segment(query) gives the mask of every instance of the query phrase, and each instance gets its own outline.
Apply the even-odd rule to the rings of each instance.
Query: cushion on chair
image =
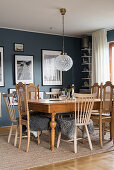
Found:
[[[94,132],[94,125],[92,120],[90,118],[90,121],[88,122],[90,122],[88,126],[88,130],[90,134],[93,134]],[[84,130],[83,138],[86,138],[87,136],[86,132],[85,131],[84,126],[79,126],[79,129],[83,132]]]
[[[73,139],[74,138],[75,126],[75,120],[72,118],[60,118],[62,119],[58,119],[57,122],[59,125],[60,130],[62,134],[66,136],[70,139]]]
[[[71,140],[74,139],[75,127],[75,119],[73,118],[60,118],[62,119],[58,119],[57,122],[59,125],[61,133],[66,136]],[[91,135],[94,131],[94,127],[93,122],[90,118],[90,124],[88,125],[88,129]],[[84,131],[84,127],[85,126],[81,126],[77,127],[83,132],[83,130],[84,132],[83,137],[83,138],[87,138],[85,137],[87,136],[85,131]]]
[[[49,126],[50,118],[46,117],[42,116],[44,117],[37,115],[31,115],[30,118],[30,129],[34,131],[38,131],[47,130],[49,129]]]

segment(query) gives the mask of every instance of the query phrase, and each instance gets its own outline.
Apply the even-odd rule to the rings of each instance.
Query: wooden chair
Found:
[[[92,85],[91,88],[91,93],[95,93],[96,94],[96,98],[100,98],[100,85],[99,87],[98,83],[94,83],[93,87]]]
[[[40,113],[40,112],[34,112],[34,111],[30,111],[31,119],[30,120],[31,122],[32,131],[36,131],[37,128],[37,137],[38,137],[38,144],[40,144],[40,137],[39,134],[40,134],[40,132],[42,132],[43,130],[49,130],[48,125],[47,125],[50,122],[50,119],[49,116],[47,116],[46,114],[43,113]],[[38,86],[36,86],[32,83],[27,86],[27,98],[29,101],[30,99],[39,99],[39,85]],[[36,126],[35,127],[33,127],[32,122],[33,121],[34,124],[36,122],[37,123],[37,127]],[[34,122],[34,119],[36,119],[36,121]],[[50,132],[49,132],[49,135],[50,135]],[[34,128],[36,129],[34,130]],[[32,118],[32,121],[31,121]],[[43,125],[42,124],[43,124]]]
[[[75,126],[74,141],[74,152],[77,153],[77,140],[78,140],[83,138],[77,138],[77,127],[81,126],[85,126],[85,128],[87,135],[91,151],[93,149],[90,137],[88,130],[87,124],[88,126],[89,124],[90,118],[94,103],[95,94],[80,94],[74,93],[74,95],[73,95],[75,98],[75,117],[74,122]],[[57,148],[59,147],[61,136],[61,132],[59,132],[57,144]]]
[[[104,84],[106,85],[101,85],[101,95],[102,93],[101,97],[102,95],[101,99],[100,106],[99,114],[93,116],[93,114],[91,118],[92,118],[93,122],[95,122],[99,124],[99,129],[100,141],[101,149],[103,146],[103,142],[104,134],[105,124],[106,122],[110,123],[110,138],[112,138],[111,131],[111,122],[112,106],[112,99],[113,87],[111,83],[111,82],[108,81]]]
[[[32,83],[30,83],[27,87],[27,97],[28,101],[30,99],[37,99],[38,98],[37,95],[38,97],[37,92],[37,86],[36,86]]]
[[[13,127],[15,123],[17,124],[16,129],[15,135],[14,146],[16,146],[17,142],[18,127],[19,120],[18,119],[17,117],[16,119],[15,108],[14,107],[13,94],[3,94],[3,96],[6,106],[8,113],[10,117],[11,125],[9,134],[8,139],[8,143],[9,143],[11,138],[12,132]]]
[[[96,95],[96,99],[101,99],[103,95],[102,92],[101,88],[103,84],[101,82],[101,85],[98,85],[98,83],[94,83],[93,87],[92,85],[91,88],[91,93],[95,93]],[[99,115],[99,110],[93,110],[92,112],[92,116],[93,116],[95,115],[95,117],[97,112]]]
[[[20,136],[19,141],[19,148],[21,147],[22,133],[22,125],[25,125],[27,128],[27,136],[28,140],[27,143],[27,147],[26,152],[30,151],[29,150],[30,138],[30,125],[29,121],[30,123],[29,111],[27,97],[26,85],[20,82],[16,85],[17,96],[18,102],[19,121]]]
[[[112,97],[114,100],[114,84],[113,87],[113,92]]]
[[[37,85],[37,93],[38,91],[37,99],[39,99],[39,85]]]
[[[27,87],[27,98],[28,100],[32,99],[36,99],[39,98],[39,86],[40,85],[36,86],[32,83],[30,83]],[[40,144],[39,130],[38,132],[37,130],[38,144]],[[38,90],[38,95],[37,93]],[[33,112],[32,111],[32,113],[33,113]]]

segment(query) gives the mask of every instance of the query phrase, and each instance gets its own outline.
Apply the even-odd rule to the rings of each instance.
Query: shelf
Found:
[[[88,79],[88,80],[92,78],[81,78],[84,79]]]
[[[90,92],[91,79],[93,78],[91,78],[92,74],[92,47],[88,45],[88,48],[84,48],[84,45],[83,48],[81,50],[81,56],[82,64],[81,62],[82,68],[81,73],[82,71],[82,76],[81,81],[82,79],[82,84],[81,88],[83,89],[80,89],[81,91],[87,93],[85,92]],[[90,43],[92,42],[90,41],[89,41]]]

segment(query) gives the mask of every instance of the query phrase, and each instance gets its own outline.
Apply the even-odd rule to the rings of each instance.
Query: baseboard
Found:
[[[4,135],[8,134],[11,127],[12,126],[3,126],[5,127],[0,127],[0,135],[3,134],[1,135],[6,134]],[[13,126],[13,127],[12,131],[15,132],[16,128],[16,126]]]

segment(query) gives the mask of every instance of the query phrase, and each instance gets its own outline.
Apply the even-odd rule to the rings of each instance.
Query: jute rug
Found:
[[[91,136],[93,147],[93,151],[90,151],[88,141],[86,140],[83,145],[81,142],[78,142],[78,152],[76,155],[73,151],[73,143],[67,143],[63,141],[61,141],[60,146],[57,150],[57,147],[53,152],[50,150],[49,149],[50,145],[49,144],[50,142],[48,134],[45,133],[41,135],[41,144],[39,145],[38,146],[35,140],[32,140],[30,143],[30,149],[28,153],[25,152],[27,141],[27,139],[22,139],[22,146],[20,150],[16,147],[13,146],[14,137],[12,137],[12,139],[10,143],[8,145],[7,140],[7,136],[0,136],[0,170],[22,170],[34,167],[46,165],[54,163],[60,162],[77,158],[95,154],[105,152],[114,150],[114,145],[113,147],[112,141],[109,141],[109,137],[107,134],[104,141],[104,146],[102,150],[100,147],[98,133],[93,133],[95,134]]]

